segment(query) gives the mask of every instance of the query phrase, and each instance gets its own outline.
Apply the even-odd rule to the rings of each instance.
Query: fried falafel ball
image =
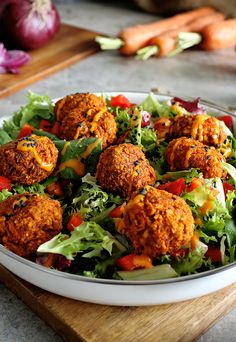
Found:
[[[205,145],[198,141],[185,137],[172,140],[168,145],[165,152],[165,159],[169,165],[171,171],[181,170],[185,170],[191,168],[196,168],[200,169],[203,174],[203,178],[216,178],[214,177],[225,178],[227,173],[221,168],[220,164],[225,161],[225,159],[220,152],[217,151],[214,147],[210,147]]]
[[[126,143],[107,148],[100,156],[97,167],[96,176],[98,182],[105,190],[119,194],[128,199],[131,193],[147,185],[151,185],[155,183],[156,179],[155,171],[149,163],[144,154],[138,146]]]
[[[177,138],[185,136],[186,137],[192,138],[203,143],[203,144],[211,146],[216,146],[221,144],[227,139],[227,135],[220,124],[220,120],[214,117],[209,116],[205,114],[191,114],[185,115],[177,116],[173,119],[162,118],[158,119],[155,125],[156,130],[158,138],[167,138],[167,140],[171,140]],[[164,130],[164,136],[162,135]]]
[[[50,198],[45,195],[32,194],[28,193],[14,195],[0,203],[0,243],[13,252],[25,258],[31,259],[35,254],[39,245],[49,240],[60,232],[62,228],[62,209],[59,202]]]
[[[103,147],[104,148],[114,143],[116,139],[117,127],[115,119],[113,115],[107,111],[106,105],[104,99],[93,94],[81,94],[77,93],[77,94],[67,96],[63,99],[58,101],[55,106],[55,111],[57,119],[60,123],[60,138],[68,140],[72,140],[79,139],[83,137],[97,137],[102,139]]]
[[[0,146],[0,175],[4,176],[10,179],[13,183],[17,183],[25,185],[30,185],[43,180],[49,176],[53,171],[56,165],[58,156],[58,150],[51,140],[45,136],[40,136],[32,135],[18,140],[12,141],[4,145]]]
[[[61,99],[56,102],[55,105],[54,111],[56,115],[57,121],[61,122],[72,110],[76,108],[80,108],[81,112],[85,113],[89,111],[90,109],[91,114],[95,114],[98,111],[102,109],[106,109],[106,104],[103,98],[94,94],[88,93],[76,93],[74,94],[68,95]]]
[[[193,235],[194,229],[194,221],[191,210],[184,200],[178,196],[174,195],[163,190],[159,190],[149,186],[147,186],[137,193],[134,193],[132,197],[124,208],[122,219],[117,219],[116,223],[116,227],[119,232],[129,238],[132,246],[136,254],[145,254],[151,257],[158,257],[164,254],[172,254],[189,243]]]
[[[117,125],[114,116],[106,110],[101,110],[97,112],[92,112],[92,114],[87,112],[82,112],[79,108],[75,108],[62,120],[60,130],[60,138],[68,140],[74,140],[79,139],[85,137],[96,137],[101,138],[103,149],[110,145],[116,141]]]

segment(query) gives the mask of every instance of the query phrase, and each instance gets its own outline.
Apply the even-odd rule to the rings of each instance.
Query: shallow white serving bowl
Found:
[[[154,281],[126,281],[88,278],[49,269],[22,258],[11,252],[0,244],[0,263],[10,271],[21,278],[41,288],[56,294],[82,301],[101,304],[123,306],[143,306],[172,303],[191,299],[205,295],[223,288],[235,282],[236,280],[236,262],[216,269],[201,273],[183,277]],[[103,94],[114,96],[118,94],[123,94],[128,97],[132,103],[140,103],[147,97],[148,93],[126,92],[104,92]],[[234,115],[221,107],[202,101],[201,102],[209,111],[215,115],[229,114]],[[173,97],[168,95],[157,95],[159,100],[167,100]]]

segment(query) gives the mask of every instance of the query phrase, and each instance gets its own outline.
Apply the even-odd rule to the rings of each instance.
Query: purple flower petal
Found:
[[[181,104],[179,105],[188,111],[188,112],[196,114],[204,114],[206,113],[206,109],[203,107],[199,105],[199,102],[200,98],[196,98],[195,100],[191,101],[186,101],[180,98],[176,97],[174,97],[171,101],[172,104],[176,103]]]

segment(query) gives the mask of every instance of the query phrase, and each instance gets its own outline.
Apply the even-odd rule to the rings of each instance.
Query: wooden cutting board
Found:
[[[236,283],[212,294],[192,300],[179,303],[156,306],[144,307],[116,307],[93,304],[86,303],[61,297],[40,289],[20,279],[1,266],[0,267],[0,280],[32,309],[36,313],[58,333],[67,341],[71,342],[75,341],[98,342],[142,342],[172,342],[179,341],[183,342],[192,341],[196,339],[231,309],[236,306]]]
[[[0,75],[0,98],[6,97],[19,90],[35,82],[69,66],[77,62],[98,51],[99,49],[97,45],[94,41],[94,39],[97,33],[84,29],[65,24],[62,24],[59,31],[53,39],[48,44],[41,48],[30,52],[32,59],[29,63],[20,69],[20,73],[16,75],[8,74]]]

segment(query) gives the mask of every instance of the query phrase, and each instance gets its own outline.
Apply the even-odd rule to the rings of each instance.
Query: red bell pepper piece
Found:
[[[221,262],[222,259],[220,249],[217,247],[210,246],[205,254],[206,259],[207,258],[209,258],[213,261],[211,262]]]
[[[47,186],[46,190],[48,194],[57,196],[58,197],[63,197],[64,195],[63,191],[62,186],[59,182],[55,182]]]
[[[224,183],[223,181],[223,186],[225,198],[227,197],[227,195],[228,191],[232,191],[235,190],[235,187],[229,183],[225,181]]]
[[[34,130],[34,127],[30,126],[29,124],[25,124],[22,128],[17,137],[17,139],[19,139],[23,138],[32,134]]]
[[[8,189],[6,190],[11,191],[11,182],[8,178],[1,176],[0,177],[0,191],[4,190],[2,189]]]
[[[172,182],[168,182],[164,184],[159,185],[157,188],[157,189],[164,190],[168,192],[178,196],[182,194],[182,193],[185,189],[185,187],[186,187],[184,178],[180,178]]]
[[[119,258],[116,262],[116,263],[122,270],[131,271],[135,269],[144,268],[149,268],[153,267],[152,262],[150,257],[146,255],[142,255],[130,254]]]
[[[121,94],[111,98],[110,105],[113,107],[118,107],[118,106],[124,109],[129,108],[131,105],[130,101],[123,95]]]
[[[122,214],[123,208],[122,206],[117,206],[119,207],[114,208],[109,214],[108,216],[112,218],[120,218]]]
[[[51,133],[55,135],[55,136],[59,136],[60,129],[60,125],[58,121],[57,120],[54,124],[54,125],[51,130]]]
[[[44,119],[42,119],[40,123],[40,124],[39,128],[44,131],[51,133],[52,125],[53,124],[49,121]]]
[[[39,128],[44,131],[55,135],[57,136],[59,135],[60,125],[58,121],[55,122],[53,126],[50,121],[43,119],[42,119],[40,123],[40,124]]]
[[[223,121],[228,128],[232,131],[233,131],[233,120],[231,115],[225,115],[217,117],[219,120]]]
[[[70,231],[72,231],[82,223],[83,223],[83,220],[80,214],[81,213],[76,213],[72,214],[69,218],[67,225],[67,229]]]

